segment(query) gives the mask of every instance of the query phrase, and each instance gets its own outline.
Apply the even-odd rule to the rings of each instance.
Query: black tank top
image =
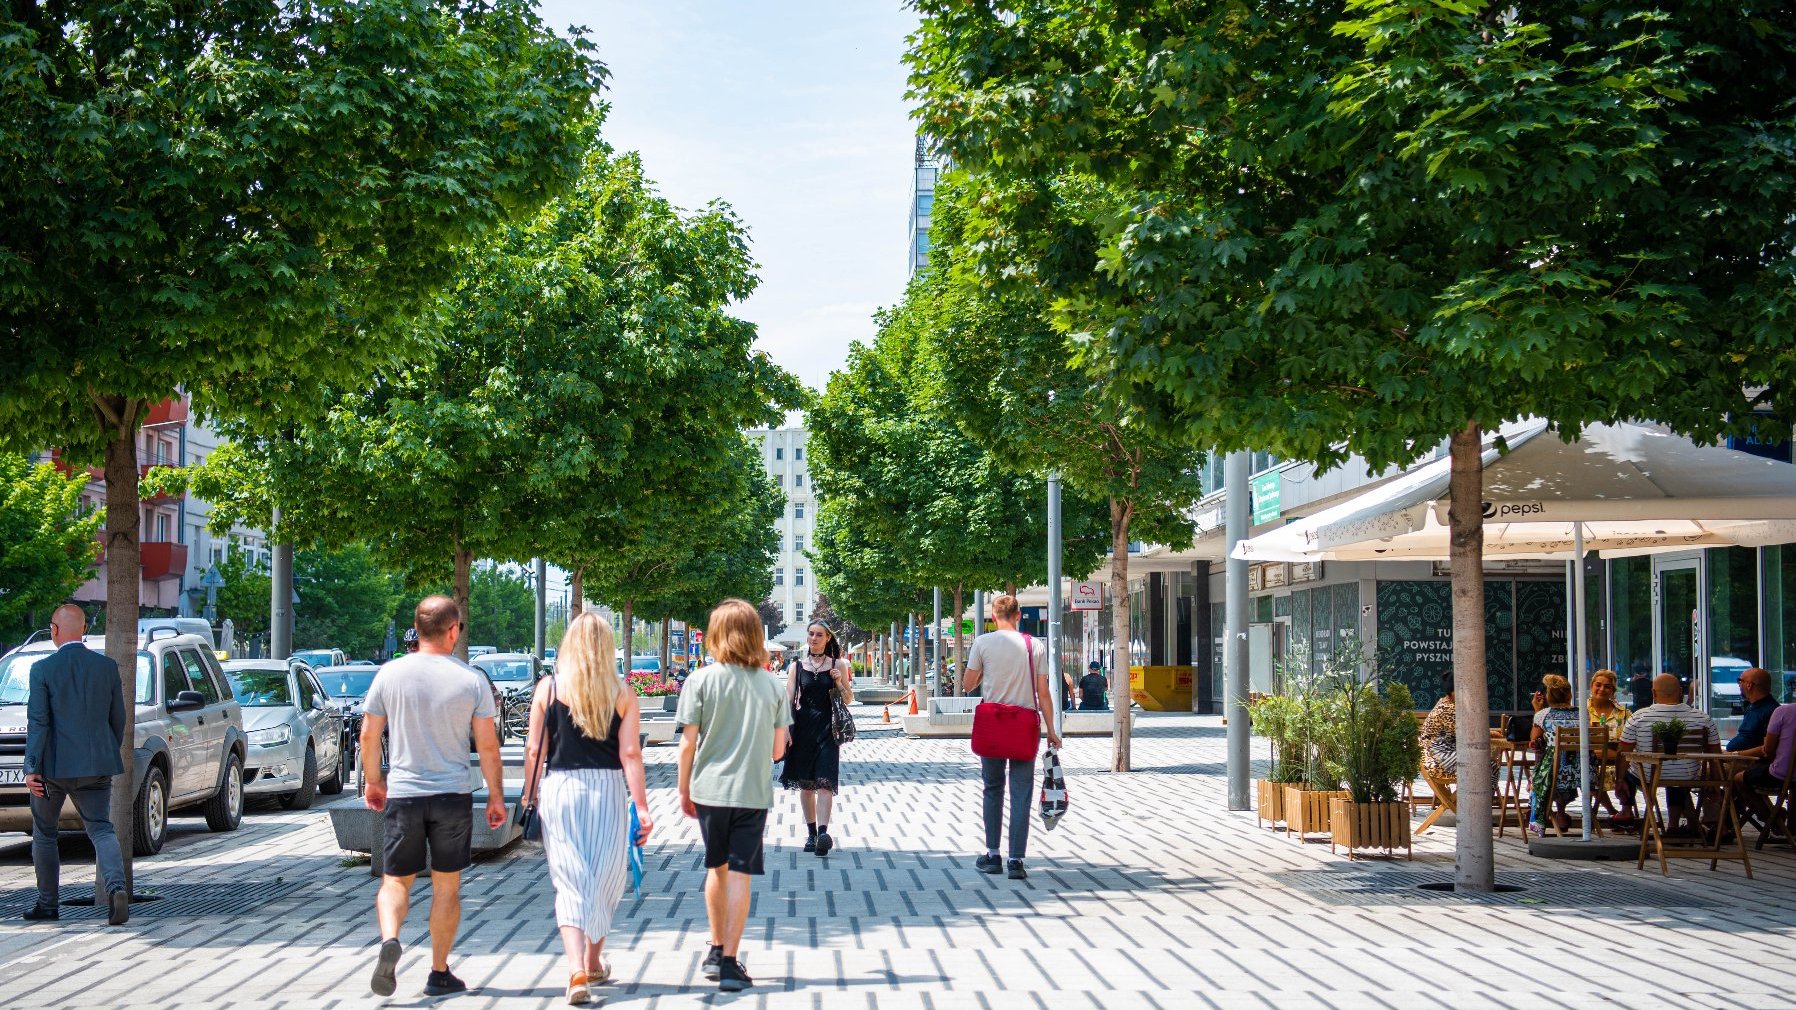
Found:
[[[619,747],[621,732],[621,716],[614,713],[606,739],[602,741],[592,739],[573,721],[570,710],[557,698],[549,707],[545,716],[550,739],[548,767],[557,770],[580,769],[622,769]]]

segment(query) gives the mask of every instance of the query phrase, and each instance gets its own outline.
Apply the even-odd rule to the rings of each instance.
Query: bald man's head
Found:
[[[1771,675],[1766,669],[1753,667],[1742,672],[1739,678],[1739,684],[1742,696],[1749,702],[1755,702],[1771,695]]]
[[[1662,673],[1653,679],[1653,695],[1655,703],[1668,704],[1674,704],[1680,702],[1683,697],[1683,686],[1677,677],[1668,673]]]
[[[80,640],[85,632],[86,622],[85,612],[78,606],[71,604],[65,604],[54,610],[51,621],[51,637],[53,642],[58,645]]]

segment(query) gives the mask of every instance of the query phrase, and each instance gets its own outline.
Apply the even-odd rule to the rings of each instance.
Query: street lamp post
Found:
[[[1225,634],[1224,653],[1225,687],[1222,710],[1227,721],[1227,809],[1234,810],[1248,809],[1251,730],[1245,707],[1248,693],[1247,648],[1248,596],[1247,592],[1248,562],[1235,557],[1236,546],[1247,537],[1249,526],[1249,454],[1240,450],[1227,455],[1224,464],[1226,573],[1225,578]]]
[[[1047,626],[1047,662],[1053,724],[1058,734],[1061,724],[1063,679],[1060,673],[1061,661],[1062,588],[1061,584],[1062,526],[1061,481],[1059,471],[1049,473],[1047,485],[1048,545],[1047,567],[1048,597]]]
[[[535,656],[541,661],[546,655],[547,615],[546,559],[540,557],[535,560],[534,572],[535,592],[534,634]]]

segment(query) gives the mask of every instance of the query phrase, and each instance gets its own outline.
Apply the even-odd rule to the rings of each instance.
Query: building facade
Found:
[[[774,629],[776,636],[793,627],[804,624],[813,612],[817,593],[815,576],[807,555],[812,539],[816,514],[816,501],[812,494],[806,451],[808,432],[802,427],[752,429],[749,433],[759,444],[767,473],[773,477],[786,499],[784,511],[776,526],[780,540],[773,574],[772,603],[781,608],[784,627]]]
[[[919,135],[916,142],[913,171],[913,185],[908,234],[908,272],[914,276],[927,262],[930,248],[929,235],[932,217],[934,195],[940,167],[927,150],[925,138]]]

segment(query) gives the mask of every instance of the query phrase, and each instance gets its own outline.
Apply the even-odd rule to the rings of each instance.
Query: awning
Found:
[[[1582,524],[1585,548],[1613,556],[1725,545],[1758,546],[1796,541],[1796,466],[1723,448],[1699,445],[1660,426],[1633,423],[1590,426],[1571,443],[1552,436],[1543,420],[1505,428],[1508,453],[1499,453],[1492,438],[1484,448],[1484,556],[1503,558],[1570,557],[1573,550],[1573,524]],[[1444,559],[1448,558],[1448,490],[1451,462],[1443,458],[1426,464],[1350,500],[1237,545],[1235,557],[1253,561]]]

